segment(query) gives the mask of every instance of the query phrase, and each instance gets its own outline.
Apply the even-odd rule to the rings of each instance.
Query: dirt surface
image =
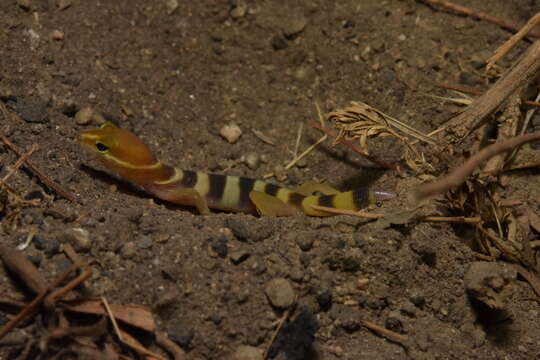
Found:
[[[498,281],[487,279],[498,271],[476,264],[479,274],[468,274],[473,290],[492,297],[499,308],[488,311],[469,299],[465,282],[467,272],[478,260],[467,245],[474,232],[444,224],[416,224],[384,228],[377,223],[344,216],[322,219],[305,217],[273,218],[224,213],[201,216],[189,209],[167,205],[98,170],[76,144],[77,132],[99,125],[97,120],[84,121],[74,116],[85,105],[144,138],[164,161],[184,168],[261,178],[292,159],[299,127],[309,120],[317,120],[316,103],[327,113],[359,99],[424,131],[432,131],[462,108],[433,99],[425,94],[449,95],[432,84],[436,81],[471,86],[488,86],[479,66],[512,34],[495,25],[459,16],[412,1],[231,1],[227,0],[179,1],[173,12],[165,0],[67,1],[72,5],[61,10],[55,1],[30,0],[28,9],[14,1],[0,1],[0,98],[12,116],[2,120],[2,130],[13,143],[27,150],[35,142],[40,149],[30,157],[52,179],[78,197],[75,203],[56,196],[28,172],[19,171],[8,183],[21,194],[43,201],[22,210],[17,219],[1,217],[0,244],[13,247],[23,242],[31,228],[38,230],[26,253],[50,280],[70,264],[60,247],[71,240],[82,258],[99,260],[100,265],[86,285],[91,294],[106,296],[109,302],[141,304],[152,308],[159,327],[182,346],[190,359],[244,359],[237,352],[266,349],[284,311],[270,305],[266,292],[276,294],[287,304],[291,284],[299,305],[268,353],[274,359],[530,359],[540,357],[539,305],[529,284],[502,270]],[[366,161],[352,151],[325,143],[289,172],[284,185],[293,186],[318,178],[343,190],[370,180],[375,187],[399,193],[399,199],[384,204],[383,210],[396,210],[404,205],[413,179],[365,167]],[[523,24],[540,6],[533,0],[462,0],[457,2]],[[535,176],[525,174],[509,197],[525,200],[535,209],[540,185]],[[410,338],[402,344],[386,340],[361,325],[364,319]],[[221,127],[235,122],[244,134],[232,145],[219,136]],[[0,147],[0,179],[18,159],[6,148]],[[21,297],[20,290],[1,269],[0,293]],[[299,146],[302,151],[322,135],[304,124]],[[74,227],[89,231],[89,241],[78,241],[68,234]],[[522,43],[501,65],[508,66],[528,44]],[[0,359],[17,356],[19,349],[0,348]],[[381,146],[372,150],[389,160],[397,156]],[[253,128],[274,141],[274,145],[263,142],[253,132]],[[243,158],[262,159],[248,167]],[[500,284],[482,293],[483,284]]]

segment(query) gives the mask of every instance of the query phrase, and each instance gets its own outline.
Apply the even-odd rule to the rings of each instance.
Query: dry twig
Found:
[[[338,209],[327,207],[315,205],[310,206],[316,210],[325,212],[333,214],[348,215],[350,215],[363,218],[372,219],[376,219],[383,218],[385,214],[377,213],[368,213],[361,211],[352,210]]]
[[[506,42],[496,50],[494,55],[489,59],[487,60],[486,69],[488,71],[493,67],[495,63],[505,56],[518,42],[528,35],[537,24],[540,23],[540,13],[538,13],[530,19],[525,26],[524,26]]]
[[[444,177],[434,182],[422,185],[415,190],[414,197],[418,201],[440,194],[442,194],[453,188],[458,186],[463,183],[482,162],[496,155],[510,150],[525,143],[540,139],[540,131],[536,132],[514,137],[505,141],[491,145],[483,149],[469,158],[466,162]]]
[[[451,2],[442,0],[420,0],[420,1],[431,4],[435,5],[439,5],[448,9],[464,15],[470,16],[474,18],[491,22],[500,26],[503,28],[516,32],[520,27],[515,24],[505,20],[488,14],[483,12],[470,9],[460,5],[455,4]],[[536,32],[530,32],[528,36],[539,38],[540,34]]]
[[[0,340],[12,329],[24,319],[28,316],[33,316],[37,311],[37,310],[49,292],[46,290],[40,293],[31,303],[27,305],[14,317],[7,323],[3,325],[0,329]],[[75,271],[82,266],[78,264],[73,264],[60,275],[53,283],[48,289],[53,289],[57,287],[61,284]]]
[[[263,354],[263,359],[266,360],[268,356],[269,352],[270,349],[277,337],[283,326],[289,318],[291,315],[292,311],[297,307],[294,306],[290,306],[285,312],[280,320],[278,325],[274,331],[270,340]],[[294,304],[296,304],[296,300],[295,298]]]
[[[76,199],[75,195],[72,194],[65,190],[58,184],[53,181],[39,168],[33,164],[30,160],[26,159],[24,162],[25,166],[37,176],[41,181],[60,195],[71,201],[75,201]],[[0,133],[0,140],[17,155],[22,158],[24,156],[24,152],[18,147],[14,144],[4,135]]]
[[[457,91],[466,94],[475,95],[479,96],[483,94],[483,91],[478,89],[463,86],[436,82],[436,83],[433,84],[438,87]],[[523,100],[523,104],[532,107],[536,107],[534,108],[540,107],[540,102],[528,100]]]
[[[407,335],[402,335],[386,328],[373,323],[366,320],[360,319],[360,323],[365,327],[373,331],[377,334],[393,342],[398,343],[406,347],[409,339]]]
[[[18,250],[13,249],[4,246],[0,246],[0,257],[3,263],[24,282],[24,284],[36,294],[40,294],[46,291],[48,287],[48,284],[45,278],[39,270],[35,267],[33,263],[29,261],[25,254]]]
[[[447,125],[447,129],[456,135],[454,141],[462,143],[467,136],[484,123],[485,119],[496,110],[511,95],[534,79],[540,71],[540,41],[536,41],[530,46],[522,57],[488,90],[481,96],[474,100],[472,104],[463,112],[459,115],[453,118]]]
[[[15,164],[10,170],[4,177],[4,178],[0,179],[0,184],[5,184],[18,170],[29,158],[33,153],[39,149],[38,145],[36,144],[32,144],[31,148],[24,154],[18,160]]]
[[[156,338],[156,342],[163,348],[173,356],[174,360],[184,360],[186,357],[186,355],[182,348],[179,347],[176,343],[172,341],[162,332],[156,330],[155,334]]]

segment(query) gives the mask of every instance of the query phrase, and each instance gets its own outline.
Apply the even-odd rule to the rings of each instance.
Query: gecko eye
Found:
[[[109,150],[109,147],[103,144],[104,143],[97,142],[96,145],[96,149],[100,152],[105,152]]]

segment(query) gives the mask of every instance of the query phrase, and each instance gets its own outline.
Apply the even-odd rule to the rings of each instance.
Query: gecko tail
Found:
[[[350,210],[357,211],[365,208],[370,205],[374,205],[386,200],[394,199],[397,195],[391,192],[375,190],[368,188],[359,188],[351,191],[341,192],[336,194],[322,195],[314,195],[306,197],[302,202],[302,211],[311,216],[330,216],[334,214],[314,209],[313,205],[342,210]]]

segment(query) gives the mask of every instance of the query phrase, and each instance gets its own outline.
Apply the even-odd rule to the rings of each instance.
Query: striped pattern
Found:
[[[161,199],[182,205],[195,206],[202,213],[207,213],[209,208],[245,212],[260,212],[266,214],[285,216],[301,211],[309,215],[326,216],[331,214],[313,209],[316,205],[340,209],[358,210],[373,202],[374,197],[381,198],[389,198],[392,194],[383,192],[374,192],[368,189],[363,189],[338,193],[332,188],[314,182],[305,184],[298,192],[275,185],[264,181],[235,176],[229,176],[177,169],[166,165],[157,160],[149,147],[131,132],[120,129],[111,123],[106,123],[99,128],[81,132],[78,137],[79,143],[96,155],[109,170],[126,180],[140,186],[149,193]],[[328,195],[302,195],[307,191],[319,191]]]
[[[250,198],[251,191],[258,191],[274,197],[307,214],[319,216],[329,215],[313,209],[310,206],[315,205],[334,208],[356,210],[366,207],[370,202],[369,189],[362,189],[330,195],[316,195],[306,196],[289,189],[283,188],[277,185],[260,180],[236,176],[231,176],[216,174],[209,174],[186,170],[174,169],[174,175],[168,179],[155,184],[171,187],[192,188],[207,200],[209,207],[225,210],[245,212],[256,212],[255,207]]]

